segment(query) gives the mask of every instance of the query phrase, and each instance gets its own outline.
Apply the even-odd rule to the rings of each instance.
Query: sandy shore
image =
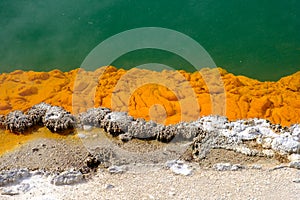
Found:
[[[62,199],[297,199],[300,195],[300,170],[286,167],[287,163],[281,163],[275,159],[260,157],[250,157],[230,151],[219,149],[212,149],[207,157],[199,163],[192,161],[183,161],[183,165],[188,167],[190,175],[175,174],[173,170],[167,166],[165,157],[157,155],[157,159],[154,163],[152,158],[148,160],[143,160],[143,152],[159,148],[158,143],[132,141],[119,146],[126,150],[140,152],[141,157],[133,158],[126,157],[127,162],[117,162],[108,164],[116,164],[122,169],[120,173],[112,173],[107,166],[100,166],[85,175],[82,180],[77,183],[69,185],[56,185],[51,181],[58,172],[70,169],[80,169],[83,165],[90,152],[86,148],[87,144],[71,137],[64,139],[42,138],[31,141],[10,152],[0,156],[0,170],[19,168],[27,168],[32,175],[10,184],[0,187],[0,199],[6,200],[15,199],[43,199],[47,200]],[[239,164],[241,168],[235,170],[219,171],[213,167],[219,163]],[[178,158],[183,157],[178,154]],[[35,171],[41,169],[45,171]]]
[[[300,171],[295,169],[287,168],[282,168],[273,170],[267,169],[244,169],[240,171],[218,171],[203,169],[196,167],[190,176],[176,175],[166,168],[144,166],[133,169],[131,169],[121,174],[112,174],[105,170],[99,170],[91,179],[84,183],[73,185],[57,186],[50,184],[49,179],[37,176],[28,181],[32,187],[28,192],[14,196],[1,195],[0,199],[6,200],[15,199],[97,199],[297,199],[300,195]]]

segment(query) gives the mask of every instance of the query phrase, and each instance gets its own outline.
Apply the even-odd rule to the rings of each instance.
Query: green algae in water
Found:
[[[207,0],[197,1],[193,0],[183,1],[151,1],[143,0],[139,1],[117,0],[111,1],[85,0],[65,1],[51,0],[39,1],[35,0],[19,1],[2,0],[0,4],[0,24],[1,28],[0,37],[1,42],[0,51],[0,72],[9,72],[17,69],[41,71],[47,71],[58,68],[64,72],[79,67],[82,62],[89,52],[102,41],[116,34],[126,30],[141,27],[162,27],[178,31],[194,39],[206,49],[217,65],[231,72],[244,75],[261,80],[277,80],[281,77],[300,70],[300,1],[294,0],[286,2],[279,0],[270,1],[264,0],[243,1],[235,0],[225,1]],[[115,62],[115,66],[129,68],[145,62],[157,62],[167,64],[174,68],[190,71],[194,69],[189,63],[173,55],[166,53],[145,51],[135,52],[131,55],[126,55]]]

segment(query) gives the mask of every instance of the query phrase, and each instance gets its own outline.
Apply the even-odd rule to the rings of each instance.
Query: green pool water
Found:
[[[181,1],[177,0],[169,1],[162,0],[158,1],[141,0],[137,1],[129,0],[27,0],[20,1],[13,0],[0,0],[0,72],[9,72],[16,69],[46,71],[57,68],[63,71],[67,71],[79,67],[82,62],[89,52],[102,41],[125,30],[141,27],[161,27],[171,29],[182,33],[192,38],[202,45],[211,56],[216,64],[235,74],[244,75],[261,80],[277,80],[283,76],[288,75],[300,70],[300,1],[296,0],[283,1],[277,0],[193,0]],[[113,64],[118,67],[129,68],[145,63],[161,63],[177,69],[184,69],[191,72],[196,68],[190,65],[188,61],[172,53],[155,49],[143,49],[126,54],[115,60]]]

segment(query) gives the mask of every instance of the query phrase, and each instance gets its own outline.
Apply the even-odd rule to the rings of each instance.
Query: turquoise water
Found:
[[[42,1],[36,0],[0,0],[0,7],[0,60],[1,72],[8,72],[18,69],[44,71],[48,71],[55,68],[65,71],[79,67],[83,60],[92,49],[102,41],[111,36],[126,30],[141,27],[162,27],[175,30],[185,34],[194,39],[205,48],[214,60],[216,64],[235,74],[240,74],[261,80],[277,80],[281,77],[300,70],[300,1],[296,0],[283,1],[279,0],[220,0],[152,1],[142,0],[138,1],[128,0],[46,0]],[[146,49],[133,52],[125,55],[116,60],[113,64],[119,67],[129,68],[144,63],[162,63],[178,69],[185,69],[190,72],[194,69],[187,61],[171,53],[153,49]]]

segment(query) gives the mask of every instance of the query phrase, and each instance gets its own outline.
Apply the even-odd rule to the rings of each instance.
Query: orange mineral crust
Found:
[[[109,66],[100,68],[92,72],[78,69],[67,72],[56,70],[48,72],[36,72],[30,71],[26,72],[18,70],[8,74],[0,74],[0,114],[6,114],[14,110],[20,110],[25,111],[32,106],[41,102],[45,102],[54,105],[61,106],[74,114],[85,111],[89,108],[102,106],[110,108],[115,111],[125,111],[136,118],[142,118],[168,124],[176,123],[180,121],[187,121],[194,120],[201,116],[213,114],[225,115],[231,120],[256,117],[268,119],[272,122],[287,126],[300,121],[300,71],[292,75],[283,78],[276,82],[262,82],[242,76],[236,76],[220,68],[214,69],[202,69],[198,72],[190,73],[183,71],[166,71],[158,72],[135,68],[127,71]]]

